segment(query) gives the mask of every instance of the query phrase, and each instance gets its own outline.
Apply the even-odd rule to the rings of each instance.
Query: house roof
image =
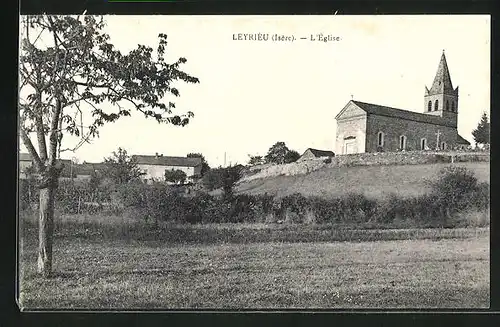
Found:
[[[30,154],[28,153],[19,153],[19,161],[32,161],[32,158]]]
[[[374,104],[359,101],[349,100],[361,109],[369,114],[372,114],[397,118],[407,120],[409,120],[426,123],[443,126],[454,127],[453,123],[441,117],[428,114],[420,113],[415,112],[391,107]],[[338,119],[342,111],[336,118]]]
[[[197,157],[193,158],[183,157],[163,156],[163,155],[158,156],[152,155],[133,155],[132,157],[136,160],[137,164],[145,164],[152,165],[169,166],[192,167],[196,167],[202,164],[202,159]]]
[[[31,162],[33,160],[31,155],[28,153],[19,153],[19,161],[29,161]],[[58,159],[58,161],[63,163],[66,166],[72,163],[70,159]]]
[[[470,145],[470,142],[468,141],[458,134],[457,135],[457,143],[459,144]]]
[[[304,153],[308,151],[308,150],[316,157],[328,157],[326,156],[332,157],[334,156],[334,152],[326,150],[321,150],[310,148],[308,148]]]

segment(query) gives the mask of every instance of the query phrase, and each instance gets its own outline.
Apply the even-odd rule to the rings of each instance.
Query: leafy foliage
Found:
[[[265,161],[268,163],[282,164],[295,162],[301,155],[296,151],[289,149],[284,142],[276,142],[269,150],[265,157]]]
[[[27,141],[29,133],[36,132],[39,143],[44,143],[43,137],[52,132],[51,141],[58,141],[60,146],[63,133],[79,136],[81,140],[73,149],[77,148],[98,134],[98,129],[107,122],[113,122],[124,116],[130,116],[133,109],[139,111],[146,117],[155,119],[159,122],[182,126],[187,124],[194,113],[174,114],[175,103],[164,98],[168,95],[178,97],[181,93],[172,83],[179,81],[190,83],[199,83],[198,79],[180,70],[180,66],[186,62],[186,58],[179,58],[175,63],[167,63],[164,58],[167,45],[167,35],[159,33],[156,51],[150,46],[140,45],[135,49],[125,54],[114,47],[104,30],[105,24],[103,17],[87,16],[42,16],[24,16],[21,25],[21,33],[20,75],[21,81],[20,106],[21,128],[24,134],[23,141]],[[41,145],[39,154],[43,162],[47,156],[45,143]],[[50,155],[55,155],[55,146],[50,146]],[[117,108],[114,112],[108,109]]]
[[[463,167],[450,166],[446,167],[441,170],[437,179],[431,183],[432,189],[432,194],[439,207],[446,216],[463,210],[468,208],[474,204],[478,205],[484,209],[488,204],[489,200],[489,196],[484,190],[486,186],[479,183],[473,172]]]
[[[368,226],[447,227],[461,226],[464,222],[460,220],[464,213],[478,211],[487,212],[489,208],[490,192],[488,183],[476,183],[473,175],[458,166],[443,170],[433,182],[431,192],[418,197],[402,197],[392,193],[389,197],[375,200],[368,198],[362,194],[350,193],[334,198],[309,197],[299,194],[293,194],[283,197],[276,197],[268,194],[260,195],[236,194],[220,198],[203,193],[192,196],[186,195],[180,187],[173,187],[159,183],[152,184],[134,183],[117,185],[114,192],[125,210],[133,210],[134,216],[147,221],[152,220],[156,223],[163,221],[182,223],[266,222],[305,223],[312,221],[322,224],[329,223],[344,225]],[[86,206],[85,203],[91,201],[98,204],[111,200],[113,191],[108,189],[93,190],[88,183],[79,184],[64,182],[57,191],[58,209],[65,213],[94,213],[100,210],[105,210],[104,206]],[[20,186],[21,210],[29,208],[28,182],[24,181]]]
[[[165,179],[166,181],[174,183],[179,183],[183,184],[186,180],[187,176],[185,172],[181,170],[165,170],[165,175],[164,173]]]
[[[253,155],[249,155],[249,160],[248,164],[251,165],[257,165],[262,164],[266,161],[265,160],[262,156],[258,155],[252,156]]]
[[[117,184],[123,184],[139,178],[143,174],[138,167],[136,162],[134,158],[128,155],[126,150],[120,147],[117,152],[114,151],[110,157],[104,159],[104,168],[102,174]]]
[[[477,128],[473,130],[472,134],[476,143],[479,144],[489,144],[490,142],[490,122],[488,121],[488,117],[486,113],[487,112],[484,112],[479,123],[478,124]]]
[[[284,159],[285,163],[290,163],[295,162],[300,158],[300,154],[297,151],[293,150],[289,150],[286,154]]]
[[[224,169],[223,168],[222,175],[222,187],[225,200],[226,199],[230,199],[233,197],[234,187],[236,183],[242,176],[242,172],[243,166],[239,165],[235,165],[237,166],[231,166]]]
[[[266,162],[271,163],[281,164],[285,163],[285,157],[289,150],[287,146],[286,146],[284,142],[276,142],[268,151],[268,152],[265,157]]]
[[[235,165],[237,166],[225,167],[227,168],[222,167],[211,169],[203,178],[203,183],[206,189],[210,191],[217,189],[224,188],[228,189],[234,186],[234,185],[241,177],[243,166],[241,165]]]
[[[105,25],[103,17],[39,15],[21,17],[20,27],[19,104],[20,137],[33,159],[36,169],[40,176],[38,185],[40,189],[56,190],[58,178],[63,168],[57,160],[61,151],[73,151],[96,136],[100,127],[125,116],[131,116],[132,111],[138,111],[148,118],[153,118],[158,122],[181,126],[187,125],[194,113],[174,114],[175,103],[165,98],[168,94],[177,98],[180,94],[173,82],[199,83],[198,79],[180,70],[180,65],[186,63],[186,58],[179,58],[175,63],[167,63],[164,58],[167,44],[167,35],[159,33],[156,54],[150,46],[138,45],[136,49],[124,54],[114,47],[104,29]],[[38,272],[47,277],[52,273],[52,241],[55,197],[53,192],[47,192],[48,196],[39,212],[40,225],[39,242]],[[63,134],[74,135],[80,139],[74,147],[61,149]],[[30,133],[36,133],[38,152],[30,137]],[[120,173],[117,178],[121,183],[129,177]]]

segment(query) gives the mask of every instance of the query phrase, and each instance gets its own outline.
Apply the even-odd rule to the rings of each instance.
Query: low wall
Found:
[[[264,167],[255,166],[251,173],[245,175],[239,182],[244,182],[277,176],[289,176],[306,174],[325,167],[331,168],[340,167],[358,166],[379,165],[409,165],[439,163],[468,162],[490,162],[490,152],[455,152],[409,151],[407,152],[389,152],[367,153],[344,155],[334,157],[330,160],[325,158],[306,160],[289,164],[277,165],[267,165]]]
[[[411,151],[407,152],[393,152],[365,153],[339,156],[332,159],[331,165],[339,167],[344,166],[380,165],[403,165],[420,164],[443,163],[466,162],[489,161],[490,157],[489,153],[469,152],[436,152]]]

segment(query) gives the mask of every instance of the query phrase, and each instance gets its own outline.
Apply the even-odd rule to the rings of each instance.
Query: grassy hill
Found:
[[[328,168],[324,168],[305,175],[285,176],[279,176],[239,183],[236,188],[236,193],[257,194],[267,193],[278,196],[284,196],[295,193],[301,193],[305,195],[312,195],[326,197],[335,197],[349,192],[362,193],[369,197],[379,198],[384,197],[391,193],[395,193],[404,196],[413,196],[421,194],[428,190],[427,181],[433,179],[440,169],[450,165],[445,163],[432,164],[412,165],[363,166]],[[473,171],[480,181],[490,181],[490,162],[468,162],[466,163],[455,163],[454,165],[466,167]]]

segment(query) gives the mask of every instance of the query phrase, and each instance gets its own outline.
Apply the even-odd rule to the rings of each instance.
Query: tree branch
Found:
[[[58,129],[61,111],[62,106],[60,98],[56,98],[56,106],[52,116],[51,126],[49,140],[50,153],[49,154],[49,165],[54,166],[56,162],[57,151],[58,137]]]
[[[35,119],[37,139],[40,153],[40,159],[45,162],[47,159],[47,149],[45,135],[43,120],[43,110],[42,106],[41,93],[37,91],[37,97],[36,104],[37,110],[35,114]]]
[[[33,161],[34,162],[36,166],[38,171],[40,172],[44,170],[44,165],[32,143],[29,137],[23,127],[21,127],[20,130],[21,138],[28,151],[32,157]]]

